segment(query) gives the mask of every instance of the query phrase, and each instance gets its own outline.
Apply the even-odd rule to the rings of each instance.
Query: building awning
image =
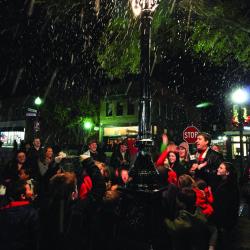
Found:
[[[138,133],[138,126],[129,126],[125,127],[105,127],[104,130],[104,136],[122,136],[137,135]]]
[[[239,136],[240,134],[240,132],[238,131],[225,131],[224,134],[228,136]],[[243,134],[244,136],[249,135],[250,137],[250,131],[248,130],[243,130]]]

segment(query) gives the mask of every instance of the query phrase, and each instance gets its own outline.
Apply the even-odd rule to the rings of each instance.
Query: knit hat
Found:
[[[97,143],[97,140],[94,138],[90,138],[89,140],[88,138],[87,145],[89,145],[93,143]]]
[[[187,142],[183,142],[178,146],[184,148],[187,152],[188,154],[189,152],[189,144]]]
[[[189,152],[189,144],[187,142],[183,142],[179,145],[179,149],[181,147],[185,149],[187,154],[187,157],[185,158],[188,158]]]

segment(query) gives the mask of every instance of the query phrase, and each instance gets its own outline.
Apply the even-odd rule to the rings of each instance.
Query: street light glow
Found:
[[[223,138],[223,141],[227,141],[228,137],[227,139],[227,136],[223,136],[222,140]]]
[[[151,12],[152,12],[157,8],[158,4],[158,0],[130,0],[133,12],[136,17],[140,15],[143,10],[147,10]]]
[[[232,93],[232,99],[233,103],[240,104],[241,104],[245,103],[248,99],[248,95],[247,91],[246,91],[243,89],[238,89]]]
[[[88,130],[89,129],[91,129],[93,125],[90,121],[86,121],[85,123],[84,121],[84,128]]]
[[[94,126],[94,124],[91,118],[87,117],[82,120],[82,125],[85,130],[91,130]]]
[[[196,108],[205,108],[209,107],[213,105],[213,103],[209,102],[202,102],[204,103],[200,103],[196,105]]]
[[[35,102],[34,100],[35,105],[40,106],[42,103],[42,99],[38,96],[35,100]]]
[[[138,16],[141,14],[141,6],[139,5],[137,0],[131,0],[131,5],[133,12],[136,18]]]

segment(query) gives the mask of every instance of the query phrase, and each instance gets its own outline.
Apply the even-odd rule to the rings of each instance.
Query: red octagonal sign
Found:
[[[184,140],[189,144],[193,144],[195,143],[197,138],[197,133],[198,135],[199,131],[195,126],[188,126],[185,130],[184,128],[183,135],[183,140]]]

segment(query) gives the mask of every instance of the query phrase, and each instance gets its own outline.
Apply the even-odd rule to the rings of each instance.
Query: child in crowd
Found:
[[[31,177],[31,170],[29,169],[23,168],[19,170],[19,174],[18,175],[20,180],[25,181],[29,186],[31,191],[29,195],[29,199],[30,197],[33,201],[35,199],[37,195],[36,188],[36,183],[34,179],[32,178]]]

